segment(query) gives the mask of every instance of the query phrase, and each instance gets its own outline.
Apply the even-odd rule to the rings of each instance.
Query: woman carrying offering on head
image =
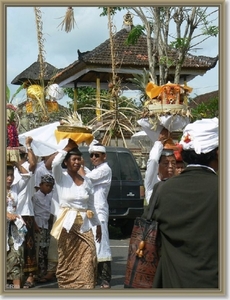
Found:
[[[81,176],[78,172],[81,166],[82,154],[79,150],[77,145],[73,140],[69,139],[68,143],[65,148],[50,156],[45,165],[49,170],[52,166],[52,173],[55,180],[60,206],[60,211],[56,221],[53,226],[51,233],[58,241],[58,264],[56,274],[59,288],[70,289],[91,289],[95,288],[97,271],[97,259],[95,242],[92,230],[92,226],[97,226],[96,239],[99,243],[101,240],[101,229],[100,222],[97,216],[94,205],[93,186],[90,180]]]

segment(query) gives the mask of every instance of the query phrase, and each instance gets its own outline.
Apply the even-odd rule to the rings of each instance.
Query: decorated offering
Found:
[[[63,98],[64,94],[64,93],[63,89],[56,84],[53,84],[49,85],[44,91],[43,87],[37,84],[32,84],[30,85],[26,85],[27,91],[27,98],[26,109],[27,113],[33,113],[37,112],[41,107],[45,113],[46,109],[47,109],[49,113],[52,112],[57,112],[59,109],[58,103],[57,101]]]
[[[92,133],[92,131],[90,127],[86,126],[84,126],[80,115],[76,112],[74,112],[65,118],[63,118],[60,122],[60,126],[56,127],[58,128],[58,131],[67,132],[88,133]]]
[[[19,151],[20,147],[19,146],[18,131],[17,129],[19,125],[19,118],[16,112],[17,108],[11,104],[7,104],[7,155],[7,164],[9,164],[14,161],[19,161],[20,159]]]
[[[157,85],[152,82],[149,82],[146,87],[146,93],[148,96],[150,98],[145,101],[142,117],[144,120],[148,119],[149,126],[152,130],[156,130],[159,125],[167,128],[170,132],[177,131],[181,131],[190,121],[191,114],[189,108],[187,104],[187,98],[188,94],[192,91],[192,88],[186,85],[174,84],[170,82],[164,85],[160,86]]]
[[[85,142],[89,145],[91,143],[93,139],[92,130],[90,127],[83,125],[83,123],[80,115],[75,111],[74,112],[61,120],[59,126],[57,126],[57,130],[55,131],[55,135],[58,142],[62,139],[69,138],[73,139],[76,143],[80,143]]]

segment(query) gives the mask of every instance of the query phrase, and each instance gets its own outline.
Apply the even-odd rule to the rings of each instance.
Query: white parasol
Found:
[[[149,137],[145,131],[141,131],[136,133],[131,136],[131,143],[132,143],[140,147],[140,146],[143,147],[148,148],[146,147],[151,147],[153,146],[153,142]]]

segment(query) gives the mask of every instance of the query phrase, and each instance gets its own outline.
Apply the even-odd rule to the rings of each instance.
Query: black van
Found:
[[[120,227],[121,231],[124,235],[130,235],[133,226],[133,222],[136,217],[142,215],[144,208],[144,192],[143,181],[141,173],[135,158],[129,149],[121,147],[113,147],[107,146],[106,151],[107,161],[112,170],[112,179],[110,191],[108,196],[109,212],[109,224],[115,227]],[[87,167],[91,170],[93,169],[88,152],[88,147],[79,146],[79,150],[83,153],[86,168]]]

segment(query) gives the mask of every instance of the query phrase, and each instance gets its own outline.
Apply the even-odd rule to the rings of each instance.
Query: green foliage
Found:
[[[144,35],[145,26],[139,25],[135,26],[131,29],[131,30],[125,42],[126,45],[135,45],[137,42],[139,38],[143,33]]]
[[[217,36],[219,32],[219,28],[216,26],[207,26],[209,27],[204,27],[202,30],[202,34],[205,35],[212,36],[216,37]]]
[[[218,117],[219,115],[219,102],[218,97],[216,97],[209,100],[209,101],[205,103],[203,102],[197,105],[196,108],[191,109],[191,112],[193,117],[193,121],[204,118],[209,118]]]
[[[79,87],[77,90],[77,110],[80,114],[79,110],[80,110],[84,109],[84,113],[82,115],[82,119],[84,124],[86,124],[91,120],[96,117],[95,106],[96,108],[96,89],[91,87]],[[67,94],[69,98],[74,99],[74,90],[71,88],[65,88],[64,91]],[[74,100],[66,103],[69,105],[69,109],[73,112],[74,104]],[[101,92],[101,97],[105,96],[105,92],[103,89]]]
[[[161,56],[159,59],[159,64],[162,65],[166,65],[167,67],[168,68],[169,68],[174,65],[174,61],[168,57],[164,56]]]
[[[169,46],[174,49],[180,49],[187,48],[189,47],[188,42],[189,42],[188,38],[176,38],[175,41],[172,41]]]
[[[77,112],[82,115],[81,116],[84,124],[88,124],[91,121],[96,117],[96,89],[91,87],[79,87],[77,90]],[[110,110],[110,101],[111,97],[110,93],[106,90],[101,90],[100,97],[101,102],[100,104],[102,113]],[[133,108],[137,109],[137,105],[133,99],[127,99],[127,98],[123,96],[119,98],[118,105],[118,109],[123,108]],[[69,98],[74,99],[74,92],[72,88],[65,88],[64,90],[65,94],[67,94]],[[69,110],[73,112],[74,104],[74,100],[72,101],[67,103],[69,106]],[[130,115],[129,111],[126,111],[126,116]]]
[[[10,90],[8,86],[6,86],[6,102],[9,103],[10,99]]]
[[[12,103],[13,101],[13,100],[18,93],[23,89],[24,89],[24,84],[22,84],[16,91],[11,98],[10,100],[10,90],[8,86],[6,86],[6,103]]]
[[[151,79],[149,71],[147,71],[144,67],[143,73],[141,74],[133,74],[133,78],[128,78],[127,80],[134,84],[136,87],[140,92],[140,101],[142,104],[143,105],[145,100],[148,98],[146,92],[146,87],[147,85]]]
[[[15,124],[15,116],[16,118],[15,113],[14,111],[11,111],[8,116],[7,120],[7,124]]]

